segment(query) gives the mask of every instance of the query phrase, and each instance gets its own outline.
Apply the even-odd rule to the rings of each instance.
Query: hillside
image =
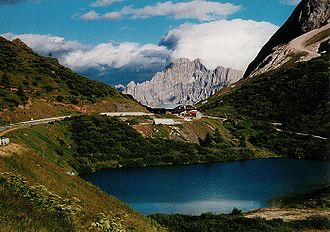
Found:
[[[330,159],[329,144],[330,107],[329,102],[330,98],[329,83],[329,55],[323,55],[322,57],[311,60],[307,62],[297,63],[245,80],[239,82],[216,95],[208,100],[206,104],[199,106],[203,111],[209,114],[227,118],[225,125],[230,132],[240,134],[253,145],[266,148],[282,156],[296,158]]]
[[[137,166],[170,165],[177,164],[219,162],[224,161],[246,159],[269,156],[273,156],[273,154],[265,150],[248,147],[241,141],[231,138],[230,135],[223,136],[226,132],[222,125],[214,121],[208,122],[204,126],[202,122],[191,126],[197,129],[203,130],[204,137],[200,137],[198,141],[194,143],[190,141],[170,140],[166,135],[166,128],[162,125],[156,127],[159,131],[158,136],[145,138],[125,122],[121,121],[120,119],[94,115],[73,117],[64,121],[43,125],[30,127],[14,131],[7,134],[14,142],[29,147],[37,153],[48,157],[51,161],[73,170],[80,172],[89,172],[103,168],[110,168],[124,166],[136,167]],[[207,129],[208,125],[213,125],[213,129]]]
[[[258,149],[244,140],[233,139],[240,133],[231,134],[231,130],[226,128],[227,124],[211,119],[206,119],[195,124],[188,124],[196,130],[204,130],[205,138],[200,138],[200,145],[156,138],[144,138],[125,122],[115,118],[89,115],[91,116],[78,116],[58,122],[22,128],[5,134],[11,139],[10,146],[0,147],[0,207],[0,226],[6,231],[15,231],[19,230],[30,231],[60,231],[65,228],[69,231],[108,231],[109,227],[113,231],[164,231],[157,223],[140,215],[116,199],[102,192],[97,188],[85,182],[77,176],[78,172],[88,172],[102,168],[130,166],[185,164],[245,159],[274,155],[265,149]],[[251,223],[256,224],[251,228],[269,228],[273,231],[279,226],[285,228],[289,231],[293,228],[314,228],[323,229],[328,228],[328,220],[321,218],[313,218],[295,224],[279,222],[275,226],[275,222],[256,219],[251,220],[229,215],[211,216],[206,219],[203,215],[199,217],[179,216],[183,220],[196,220],[197,231],[204,231],[200,228],[211,228],[215,218],[222,225],[227,227],[227,231],[236,227],[232,222],[238,222],[238,227],[248,229]],[[169,216],[158,215],[150,217],[171,231],[179,231],[187,227],[188,231],[193,224],[177,223],[177,215]],[[316,227],[314,222],[323,222]],[[174,219],[168,222],[166,218]]]
[[[21,41],[17,39],[12,42],[0,37],[0,116],[2,123],[8,122],[28,120],[32,118],[41,118],[85,112],[116,111],[144,111],[144,108],[132,99],[119,93],[110,86],[99,82],[90,80],[75,73],[59,64],[57,59],[49,57],[42,57],[35,53]]]
[[[65,123],[51,124],[31,127],[14,131],[7,134],[11,139],[10,145],[0,148],[0,223],[1,231],[64,231],[85,231],[163,231],[155,223],[132,210],[128,206],[81,179],[70,165],[75,165],[72,158],[77,148],[73,142],[67,134],[71,134]],[[74,161],[78,162],[85,159],[77,157]]]
[[[91,231],[107,231],[107,227],[115,231],[162,231],[161,227],[154,222],[136,213],[124,204],[102,192],[97,188],[85,182],[77,176],[78,172],[87,172],[108,167],[158,165],[197,163],[224,161],[255,157],[248,148],[238,146],[233,147],[227,139],[222,140],[219,131],[213,135],[207,135],[205,139],[201,139],[201,145],[160,139],[156,138],[150,139],[144,138],[125,122],[115,118],[89,115],[91,116],[78,116],[59,122],[23,128],[5,133],[12,140],[8,146],[0,147],[0,195],[1,199],[0,216],[0,226],[6,231],[15,231],[19,230],[30,231],[60,231],[64,227],[69,231],[84,231],[90,228]]]

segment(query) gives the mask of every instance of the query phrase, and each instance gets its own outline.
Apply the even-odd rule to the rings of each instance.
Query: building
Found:
[[[3,137],[4,138],[0,138],[0,144],[1,146],[5,146],[9,144],[10,140],[9,142],[9,138]]]
[[[153,124],[158,125],[174,125],[176,124],[174,120],[172,119],[164,119],[156,118],[153,120]]]
[[[185,115],[185,116],[198,118],[199,119],[203,117],[203,115],[200,111],[196,110],[190,110],[192,111],[188,111]]]
[[[196,110],[197,109],[193,106],[189,105],[180,105],[173,109],[172,113],[175,114],[179,115],[183,115],[187,112],[192,110]]]
[[[147,107],[147,110],[153,113],[158,114],[162,114],[173,113],[173,110],[178,107],[183,105],[177,104],[163,104],[159,105],[153,108],[149,107]]]

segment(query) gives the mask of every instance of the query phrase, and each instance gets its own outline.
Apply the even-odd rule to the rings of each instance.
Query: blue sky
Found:
[[[169,60],[185,56],[192,59],[201,58],[209,68],[219,65],[230,66],[237,69],[244,69],[249,61],[257,52],[274,31],[283,24],[299,1],[291,0],[229,0],[225,1],[205,0],[174,0],[170,1],[130,0],[0,0],[0,33],[9,39],[19,37],[36,51],[42,54],[46,54],[50,51],[60,58],[61,62],[81,73],[86,73],[95,79],[101,79],[109,83],[114,84],[122,82],[127,83],[130,79],[139,81],[150,78],[153,73],[163,68]],[[240,34],[242,39],[247,38],[243,47],[238,39],[237,44],[241,46],[241,50],[247,49],[248,57],[242,59],[241,63],[219,58],[210,46],[206,46],[194,56],[195,48],[203,44],[221,44],[226,44],[217,48],[220,54],[226,53],[224,48],[236,45],[230,40],[231,32],[233,38]],[[86,60],[82,68],[77,64],[80,55]],[[103,58],[96,62],[92,61],[95,57],[100,58],[102,54]],[[259,42],[251,45],[251,40]],[[110,54],[117,59],[109,58]],[[200,32],[208,35],[203,37]],[[195,37],[195,41],[188,40]],[[233,27],[237,28],[236,32]]]

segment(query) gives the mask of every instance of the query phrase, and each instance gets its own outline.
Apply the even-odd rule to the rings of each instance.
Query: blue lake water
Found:
[[[290,193],[302,193],[316,189],[330,183],[330,162],[306,160],[276,159],[262,159],[246,161],[182,166],[153,167],[141,168],[129,168],[101,170],[94,173],[83,175],[82,178],[92,183],[111,195],[115,196],[143,214],[160,213],[181,213],[198,215],[205,212],[228,213],[235,207],[247,211],[257,208],[266,207],[269,200]]]

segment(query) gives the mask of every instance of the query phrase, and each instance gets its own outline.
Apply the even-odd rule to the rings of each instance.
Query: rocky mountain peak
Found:
[[[27,49],[32,51],[32,49],[21,40],[22,39],[17,38],[11,41],[11,42],[16,45],[22,48]]]
[[[299,6],[299,9],[297,6],[297,13],[296,11],[297,16],[293,17],[293,20],[295,20],[295,17],[299,17],[297,19],[298,22],[297,25],[300,25],[302,33],[306,33],[310,31],[321,27],[329,23],[330,23],[330,1],[328,0],[303,0]]]
[[[161,72],[156,73],[153,78],[149,81],[137,84],[132,81],[128,84],[123,92],[132,95],[136,100],[145,105],[153,107],[162,104],[194,104],[211,96],[218,90],[227,85],[238,80],[242,76],[242,72],[238,70],[229,69],[222,67],[218,67],[214,70],[209,70],[202,64],[200,58],[192,61],[186,58],[181,58],[175,60]]]
[[[295,39],[307,33],[316,29],[319,29],[330,23],[330,0],[302,0],[285,23],[270,39],[263,47],[255,59],[251,62],[246,71],[243,77],[246,78],[250,76],[256,70],[265,66],[269,63],[271,59],[270,55],[279,47],[286,44]]]

